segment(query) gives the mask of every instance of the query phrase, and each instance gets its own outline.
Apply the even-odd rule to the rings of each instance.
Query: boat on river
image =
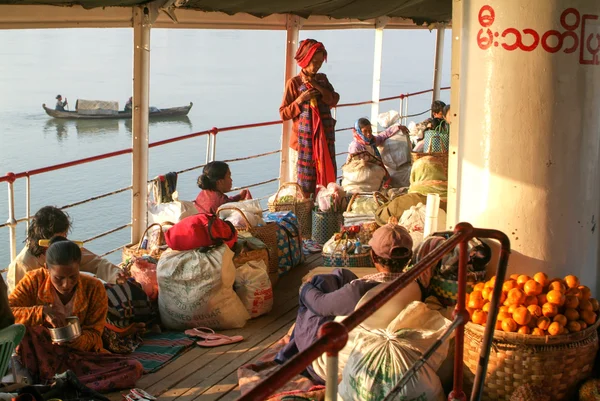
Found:
[[[114,114],[82,114],[75,111],[58,111],[47,107],[44,103],[42,106],[45,112],[51,117],[59,119],[131,119],[132,115],[131,111],[119,111]],[[174,107],[170,108],[160,109],[151,108],[149,112],[149,118],[162,118],[187,116],[193,105],[191,101],[187,106]]]

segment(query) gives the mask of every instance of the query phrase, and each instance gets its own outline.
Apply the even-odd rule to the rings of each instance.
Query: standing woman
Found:
[[[295,152],[291,152],[290,163],[292,170],[296,164],[297,182],[302,188],[306,196],[314,195],[317,184],[325,186],[331,182],[335,182],[337,170],[335,156],[335,121],[331,114],[331,108],[336,106],[339,101],[339,96],[329,82],[325,74],[317,74],[323,62],[327,60],[327,52],[323,44],[312,39],[306,39],[300,43],[295,59],[301,68],[301,73],[287,81],[282,104],[279,110],[282,120],[293,120],[293,126],[290,147]]]

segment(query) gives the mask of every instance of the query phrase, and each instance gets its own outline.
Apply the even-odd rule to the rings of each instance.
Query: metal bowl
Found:
[[[67,325],[63,327],[57,328],[49,328],[50,336],[53,342],[58,343],[62,343],[71,341],[77,339],[81,334],[81,328],[78,317],[73,316],[71,317],[67,317]]]

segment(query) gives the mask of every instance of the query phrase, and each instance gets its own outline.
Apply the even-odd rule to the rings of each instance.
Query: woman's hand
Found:
[[[301,93],[296,100],[296,103],[300,104],[301,103],[305,102],[310,101],[311,98],[315,97],[319,93],[318,91],[314,89],[310,89]]]
[[[402,133],[406,135],[410,135],[410,131],[407,127],[403,125],[399,125],[399,130],[403,132]]]
[[[250,193],[248,189],[242,189],[239,194],[240,198],[240,199],[244,200],[251,199],[248,197],[250,194]]]
[[[51,327],[56,328],[63,327],[67,325],[66,317],[63,313],[58,311],[54,309],[52,305],[43,307],[43,313],[44,321],[50,325]]]

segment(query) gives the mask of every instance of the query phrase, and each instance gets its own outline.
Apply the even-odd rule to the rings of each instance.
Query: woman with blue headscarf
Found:
[[[362,152],[368,152],[381,160],[381,155],[378,149],[385,141],[399,131],[401,131],[405,134],[409,134],[408,128],[402,125],[394,125],[388,128],[383,132],[377,135],[373,135],[371,123],[367,118],[361,118],[356,121],[353,130],[353,140],[350,144],[348,150],[348,160],[354,154]]]

